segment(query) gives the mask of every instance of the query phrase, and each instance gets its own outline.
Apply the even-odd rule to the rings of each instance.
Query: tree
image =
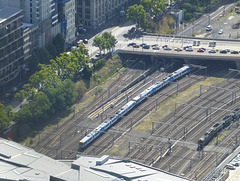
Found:
[[[134,22],[138,23],[140,27],[146,27],[147,23],[147,19],[148,13],[147,13],[142,5],[139,5],[139,6],[135,4],[135,5],[129,7],[129,9],[127,11],[127,18],[133,21]]]
[[[102,37],[104,38],[105,42],[105,48],[109,51],[112,47],[112,50],[115,46],[115,43],[116,39],[111,33],[107,32],[103,33]]]
[[[49,44],[47,48],[48,51],[51,56],[51,59],[55,59],[55,58],[57,55],[57,51],[56,47],[52,44]]]
[[[165,0],[141,0],[141,4],[144,8],[146,12],[150,14],[152,16],[158,16],[165,10],[167,5],[167,1]]]
[[[7,107],[5,111],[5,107],[0,101],[0,116],[1,114],[0,119],[0,133],[4,133],[2,132],[10,125],[13,120],[14,116],[14,113],[12,111],[12,107],[10,106]]]
[[[92,46],[98,47],[100,51],[100,54],[102,50],[106,48],[104,47],[105,41],[104,43],[105,39],[101,36],[101,37],[96,36],[93,40],[93,42]]]
[[[82,72],[83,74],[83,78],[87,80],[91,80],[90,79],[92,75],[92,69],[86,64],[85,63],[84,68]]]
[[[33,55],[27,60],[29,69],[30,69],[30,72],[37,72],[35,71],[39,70],[38,64],[40,63],[39,59],[34,52]]]
[[[57,51],[57,55],[58,55],[63,52],[64,52],[65,45],[65,41],[62,35],[63,34],[57,34],[53,41],[53,45],[55,46]]]
[[[49,52],[48,51],[46,48],[42,48],[38,50],[37,55],[39,59],[39,63],[45,64],[49,64],[50,56]]]

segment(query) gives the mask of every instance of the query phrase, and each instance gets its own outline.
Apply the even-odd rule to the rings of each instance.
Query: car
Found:
[[[126,46],[133,46],[137,44],[133,42],[131,43],[130,43]]]
[[[211,31],[212,30],[212,26],[210,25],[209,24],[206,28],[206,31]]]
[[[191,47],[184,49],[187,51],[193,51],[193,48]]]
[[[154,44],[154,45],[151,46],[153,47],[158,47],[158,44]]]
[[[97,53],[96,53],[95,57],[100,57],[101,55],[101,53],[99,52]]]
[[[205,52],[205,50],[200,48],[200,49],[197,50],[197,52]]]
[[[175,51],[182,51],[182,49],[180,48],[175,48]]]
[[[226,55],[227,51],[228,50],[223,49],[225,50],[221,50],[220,53],[225,53]]]
[[[167,46],[167,47],[162,48],[165,50],[172,50],[172,48]]]
[[[129,30],[128,31],[129,33],[133,33],[136,29],[137,28],[133,27]]]
[[[152,47],[153,50],[160,50],[160,47],[156,46]]]
[[[233,50],[232,52],[231,50],[231,54],[239,54],[239,51],[237,51]]]
[[[223,34],[223,29],[220,29],[218,33],[219,34]]]
[[[19,89],[15,86],[11,88],[11,92],[15,92]]]
[[[86,44],[88,44],[88,39],[84,39],[83,42]]]
[[[182,49],[186,50],[188,48],[192,48],[192,46],[186,46]]]
[[[216,53],[217,52],[216,49],[212,49],[207,52],[211,53]]]
[[[140,46],[144,46],[148,44],[145,43],[141,43]]]
[[[133,45],[134,48],[139,48],[141,46],[138,44]]]
[[[150,45],[143,45],[142,47],[145,49],[150,49]]]
[[[232,51],[228,48],[224,49],[228,52]]]
[[[164,46],[161,47],[163,48],[168,47],[168,45],[164,45]]]
[[[204,49],[202,50],[206,51],[206,48],[202,47],[198,49]]]

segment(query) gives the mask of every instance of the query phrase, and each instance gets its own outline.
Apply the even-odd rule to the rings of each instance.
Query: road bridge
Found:
[[[230,49],[230,51],[239,51],[240,47],[240,41],[236,40],[224,40],[220,39],[216,40],[200,38],[184,37],[162,36],[151,36],[147,35],[137,39],[129,40],[117,46],[117,52],[121,54],[121,53],[126,54],[145,55],[149,55],[153,59],[163,58],[178,59],[183,59],[186,63],[190,63],[195,62],[201,60],[208,60],[231,61],[235,61],[238,69],[240,69],[240,54],[232,54],[231,52],[225,53],[220,53],[220,50],[226,49]],[[158,44],[161,50],[153,50],[150,45],[150,49],[145,49],[141,47],[139,48],[135,48],[131,46],[127,46],[130,42],[134,42],[138,44],[145,43],[151,45]],[[193,47],[193,51],[191,52],[183,50],[181,51],[175,51],[175,48],[182,48],[185,46],[191,46]],[[163,50],[162,46],[166,45],[172,48],[172,50]],[[207,51],[214,48],[219,51],[215,53],[210,53]],[[197,52],[198,49],[203,47],[207,50],[204,52]],[[197,46],[193,46],[194,45],[199,45]]]

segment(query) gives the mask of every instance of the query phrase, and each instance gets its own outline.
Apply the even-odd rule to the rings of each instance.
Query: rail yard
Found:
[[[153,94],[126,115],[122,116],[120,120],[106,131],[99,137],[85,148],[79,148],[79,141],[87,135],[99,125],[115,113],[129,101],[155,83],[160,82],[172,72],[176,70],[181,66],[170,63],[164,65],[165,71],[160,71],[161,64],[149,65],[144,60],[140,60],[133,59],[127,68],[121,69],[108,84],[108,88],[104,89],[85,108],[74,114],[74,116],[63,124],[58,126],[53,133],[42,133],[35,147],[36,150],[53,158],[60,158],[71,159],[75,158],[77,154],[98,155],[109,154],[123,158],[138,161],[175,174],[181,175],[194,180],[201,180],[229,154],[239,145],[239,137],[238,120],[230,122],[229,125],[221,129],[202,149],[198,149],[198,141],[211,127],[227,115],[234,112],[237,108],[240,108],[239,97],[239,72],[234,70],[229,71],[222,79],[219,83],[208,85],[202,85],[195,91],[195,95],[190,101],[184,102],[175,102],[175,109],[162,119],[158,119],[152,120],[144,131],[140,131],[136,128],[144,123],[144,118],[159,110],[169,98],[177,97],[179,93],[183,92],[192,86],[207,79],[205,66],[191,66],[191,72],[185,75],[176,81],[172,82],[166,87]],[[98,88],[87,94],[94,94],[100,88]]]

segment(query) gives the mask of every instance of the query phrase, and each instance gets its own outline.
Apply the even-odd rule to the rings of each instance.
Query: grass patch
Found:
[[[105,66],[100,69],[101,70],[94,72],[90,81],[90,89],[91,89],[101,84],[106,81],[109,77],[113,76],[117,71],[117,69],[121,68],[122,66],[122,61],[119,56],[118,54],[111,59],[110,59],[106,62]]]
[[[148,116],[142,121],[142,123],[135,127],[134,130],[139,131],[144,131],[142,132],[149,131],[152,129],[152,123],[153,121],[157,121],[160,122],[161,120],[162,119],[169,114],[174,111],[176,102],[187,102],[194,98],[194,97],[199,96],[199,91],[200,85],[215,85],[225,80],[226,79],[220,78],[218,78],[210,77],[205,80],[195,84],[191,86],[191,87],[184,91],[179,93],[178,95],[176,94],[169,98],[165,101],[158,105],[161,107],[159,109]]]
[[[128,150],[129,149],[125,146],[124,145],[125,140],[129,140],[128,139],[127,137],[129,136],[124,135],[119,141],[114,144],[112,148],[109,149],[106,153],[107,155],[116,156],[124,156]]]
[[[223,140],[225,136],[227,136],[230,132],[230,130],[224,130],[219,133],[221,134],[218,134],[218,143],[222,140]],[[217,142],[217,136],[215,136],[214,141],[213,139],[212,145],[215,145]]]

